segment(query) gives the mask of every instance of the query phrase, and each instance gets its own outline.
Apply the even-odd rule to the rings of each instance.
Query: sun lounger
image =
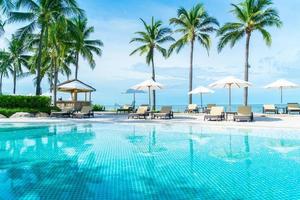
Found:
[[[78,112],[73,113],[73,117],[78,118],[94,117],[94,114],[92,110],[91,106],[82,106],[81,110]]]
[[[207,104],[207,109],[206,107],[205,113],[210,114],[211,109],[212,107],[216,107],[216,104]]]
[[[199,109],[197,104],[189,104],[185,111],[187,113],[199,113]]]
[[[163,106],[160,111],[159,113],[154,113],[153,116],[155,118],[161,118],[168,119],[166,118],[170,119],[174,117],[172,109],[172,106]]]
[[[296,113],[300,114],[300,105],[297,103],[288,103],[287,108],[287,113],[289,114]]]
[[[145,118],[149,115],[148,110],[148,106],[139,106],[139,107],[135,113],[132,113],[128,114],[128,119],[130,118],[134,118],[141,119],[139,118],[147,119]]]
[[[51,112],[50,117],[65,118],[71,117],[72,114],[74,110],[72,107],[66,107],[62,109],[60,110],[62,111],[55,111]]]
[[[242,121],[246,121],[248,122],[253,121],[253,114],[252,110],[250,106],[239,106],[237,112],[237,113],[234,117],[234,121],[238,121],[238,122]]]
[[[273,104],[267,104],[263,105],[263,113],[271,113],[278,114],[278,111],[277,107]]]
[[[221,121],[225,119],[224,108],[225,107],[221,107],[215,106],[216,107],[211,107],[210,114],[206,114],[204,117],[204,120],[212,121],[211,120]]]
[[[128,113],[133,112],[133,107],[130,105],[125,105],[121,107],[122,108],[117,109],[117,114],[119,113],[123,113],[121,112],[125,113],[127,112]]]

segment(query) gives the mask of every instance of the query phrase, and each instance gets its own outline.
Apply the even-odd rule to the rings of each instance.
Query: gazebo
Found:
[[[74,80],[69,80],[62,83],[57,86],[57,91],[59,92],[63,92],[70,93],[71,95],[71,100],[63,100],[61,99],[57,101],[57,106],[60,108],[68,107],[72,107],[77,110],[81,109],[82,106],[87,106],[91,105],[91,93],[96,91],[96,89],[89,85],[77,79],[72,79]],[[78,94],[80,93],[84,93],[84,100],[78,100]]]

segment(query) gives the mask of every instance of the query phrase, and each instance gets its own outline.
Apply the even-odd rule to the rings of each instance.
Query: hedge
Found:
[[[0,114],[4,115],[7,117],[9,117],[17,112],[23,112],[36,113],[41,112],[50,113],[52,109],[53,110],[57,110],[57,108],[51,107],[51,100],[49,97],[41,96],[27,96],[7,95],[0,95]]]
[[[51,100],[50,97],[40,96],[26,96],[8,95],[0,95],[0,108],[30,108],[34,109],[49,108],[51,104]]]

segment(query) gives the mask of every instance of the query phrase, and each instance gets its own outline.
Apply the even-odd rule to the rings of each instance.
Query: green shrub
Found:
[[[95,104],[93,106],[93,111],[105,111],[105,107],[103,105]]]
[[[57,106],[56,108],[50,106],[51,104],[51,100],[49,97],[41,96],[30,96],[4,95],[0,95],[0,114],[7,116],[5,117],[9,117],[12,115],[17,112],[26,112],[33,113],[44,112],[49,114],[52,110],[58,110]]]
[[[41,96],[28,96],[10,95],[0,95],[0,108],[34,108],[32,109],[41,108],[49,108],[51,103],[51,99],[49,97]]]

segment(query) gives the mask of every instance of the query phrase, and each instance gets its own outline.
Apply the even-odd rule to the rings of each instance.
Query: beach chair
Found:
[[[94,117],[94,112],[92,111],[92,107],[90,106],[82,106],[81,110],[78,112],[73,113],[73,117],[78,118],[87,118]]]
[[[155,118],[159,118],[168,119],[166,118],[170,119],[174,117],[172,109],[172,106],[163,106],[160,111],[159,113],[154,113],[153,116]]]
[[[205,113],[210,114],[211,109],[212,107],[216,107],[216,104],[207,104],[207,106],[205,112]]]
[[[117,114],[124,112],[122,113],[124,113],[128,112],[127,113],[133,112],[133,107],[130,105],[126,105],[128,104],[124,105],[120,108],[117,109]]]
[[[197,104],[189,104],[185,111],[187,113],[199,113],[199,109]]]
[[[241,121],[245,121],[250,122],[254,120],[252,119],[254,119],[252,110],[250,106],[239,106],[237,112],[237,113],[234,117],[234,121],[240,122]]]
[[[72,113],[74,112],[74,108],[72,107],[65,107],[60,110],[62,111],[51,111],[50,117],[65,118],[71,117]]]
[[[278,114],[278,111],[277,107],[273,104],[267,104],[263,105],[263,113],[271,113]]]
[[[147,119],[145,118],[149,115],[148,110],[148,106],[139,106],[136,112],[134,113],[132,113],[128,114],[128,119],[133,118],[141,119],[139,118]]]
[[[212,121],[211,120],[221,121],[225,119],[224,108],[225,107],[215,106],[213,107],[211,107],[210,114],[206,114],[204,117],[204,120]]]
[[[297,103],[288,103],[287,106],[287,113],[289,114],[296,113],[300,114],[300,105]]]

